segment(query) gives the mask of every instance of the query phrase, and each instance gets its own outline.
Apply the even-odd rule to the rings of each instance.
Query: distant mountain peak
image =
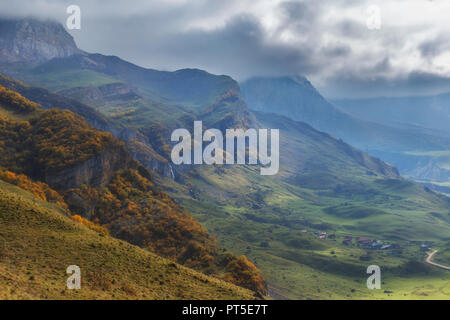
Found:
[[[277,93],[281,91],[297,95],[297,101],[301,101],[305,94],[320,100],[325,100],[322,96],[307,78],[301,75],[285,75],[287,76],[269,77],[253,77],[247,80],[241,84],[241,87],[245,87],[248,90],[254,90],[257,88],[264,88],[264,90],[269,89],[273,93]]]
[[[31,17],[25,18],[0,18],[0,63],[25,63],[35,65],[45,62],[54,58],[62,58],[70,56],[77,53],[83,52],[78,49],[73,38],[60,23],[50,20],[41,20]]]
[[[319,128],[322,121],[328,123],[328,119],[322,119],[325,117],[334,117],[338,112],[334,106],[327,102],[315,88],[308,79],[300,75],[291,75],[293,76],[270,77],[253,77],[240,84],[244,98],[249,108],[258,111],[278,113],[310,124]]]
[[[312,86],[312,85],[308,79],[304,76],[300,75],[296,75],[292,74],[294,75],[274,76],[255,76],[248,79],[244,82],[261,81],[265,81],[282,82],[282,81],[300,84],[303,85],[308,85]]]
[[[289,77],[298,84],[305,86],[308,86],[315,90],[316,90],[315,88],[309,80],[305,77],[301,75],[294,75]]]

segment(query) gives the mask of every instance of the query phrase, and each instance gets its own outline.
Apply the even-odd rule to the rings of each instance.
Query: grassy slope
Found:
[[[54,91],[56,91],[70,88],[88,86],[94,83],[99,86],[102,85],[117,82],[117,80],[112,77],[101,74],[100,73],[88,70],[65,70],[62,72],[53,72],[41,73],[38,81],[34,80],[32,76],[30,76],[30,84],[34,84],[40,86],[46,87]]]
[[[433,259],[436,262],[442,264],[446,266],[450,266],[450,241],[446,241],[448,242],[442,244],[441,246],[436,248],[437,249],[439,250],[435,255]]]
[[[340,144],[328,137],[317,140],[305,127],[297,132],[285,124],[281,129],[280,173],[274,177],[260,177],[258,168],[248,166],[222,167],[206,166],[198,167],[189,177],[190,185],[187,189],[171,181],[163,181],[175,197],[181,201],[211,233],[216,234],[226,248],[237,253],[245,253],[263,272],[273,292],[288,298],[405,298],[409,299],[434,298],[448,299],[450,292],[450,273],[437,270],[414,271],[403,269],[409,261],[422,261],[425,255],[420,252],[418,244],[410,245],[410,241],[435,241],[437,246],[449,236],[450,228],[449,223],[439,217],[447,215],[449,205],[447,200],[427,191],[422,187],[402,179],[388,179],[380,175],[367,174],[367,169],[355,163],[340,150]],[[367,236],[400,244],[404,249],[403,254],[397,256],[383,252],[371,251],[371,261],[360,261],[360,257],[368,254],[361,248],[345,246],[341,244],[345,234],[356,236]],[[367,278],[365,269],[371,264],[379,264],[384,271],[385,283],[380,291],[369,291],[364,284]],[[320,241],[310,232],[323,230],[336,235],[337,239]],[[262,122],[268,127],[281,124]],[[301,233],[301,229],[308,229],[308,234]],[[311,176],[310,170],[317,173]]]
[[[5,299],[252,299],[251,292],[175,264],[169,261],[130,244],[107,236],[102,236],[78,224],[65,215],[64,211],[58,207],[36,199],[29,193],[11,185],[0,181],[0,298]],[[66,267],[73,264],[80,266],[82,274],[82,290],[67,290],[65,283],[68,276],[65,272]]]

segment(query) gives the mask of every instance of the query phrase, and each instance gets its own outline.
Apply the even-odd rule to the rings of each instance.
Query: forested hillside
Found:
[[[233,282],[261,293],[265,293],[265,285],[259,271],[247,260],[220,250],[215,241],[199,223],[193,219],[189,212],[183,209],[166,194],[154,185],[150,171],[142,166],[129,155],[124,145],[109,133],[100,132],[90,127],[84,119],[70,111],[53,109],[43,110],[37,105],[12,90],[0,87],[1,96],[0,105],[2,111],[0,121],[0,151],[3,155],[0,161],[3,179],[40,195],[41,199],[55,202],[68,207],[73,215],[79,215],[108,228],[112,236],[122,239],[185,265]],[[30,179],[36,181],[36,185],[30,186]]]

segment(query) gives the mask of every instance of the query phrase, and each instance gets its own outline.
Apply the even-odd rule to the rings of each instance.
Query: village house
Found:
[[[365,244],[365,248],[366,247],[369,249],[374,249],[372,250],[380,249],[384,245],[380,242],[375,240],[373,242]]]
[[[395,255],[399,255],[403,254],[403,249],[399,248],[395,248],[397,249],[394,249],[388,252],[391,254]]]
[[[368,245],[368,244],[372,243],[373,240],[371,238],[361,237],[357,237],[356,239],[357,243],[364,245]]]
[[[345,245],[350,246],[352,246],[353,243],[352,242],[353,237],[348,235],[347,235],[343,237],[345,238],[344,239],[342,243]]]

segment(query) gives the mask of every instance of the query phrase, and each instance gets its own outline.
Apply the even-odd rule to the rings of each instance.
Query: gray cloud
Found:
[[[405,96],[432,95],[450,91],[450,77],[440,76],[435,74],[423,72],[411,72],[406,75],[392,78],[380,77],[365,77],[355,74],[350,74],[338,76],[328,80],[331,85],[326,85],[320,89],[327,93],[327,96],[331,98],[341,98],[346,97],[341,92],[353,92],[353,95],[346,95],[355,98],[376,97],[385,96],[393,96],[400,97]]]
[[[424,58],[431,59],[437,56],[446,51],[450,48],[450,34],[441,34],[436,37],[432,39],[428,39],[420,44],[417,49],[419,49],[421,54]]]
[[[213,31],[206,31],[196,30],[185,32],[181,34],[172,34],[157,41],[157,47],[150,43],[142,43],[142,53],[149,53],[149,56],[164,59],[167,65],[183,67],[187,60],[195,66],[219,73],[227,73],[241,79],[255,74],[268,75],[292,73],[292,70],[300,70],[305,73],[314,72],[320,67],[312,60],[314,49],[307,47],[298,48],[273,42],[269,43],[265,42],[265,35],[261,25],[255,17],[246,15],[232,17],[224,27]],[[142,61],[146,60],[146,55],[139,57]]]
[[[370,31],[365,25],[366,6],[374,2],[367,0],[318,0],[314,1],[234,0],[157,0],[111,1],[80,0],[76,2],[82,8],[82,29],[70,31],[81,48],[86,51],[114,55],[146,67],[167,70],[173,70],[189,67],[201,68],[217,74],[228,74],[239,80],[258,75],[270,76],[305,74],[328,96],[387,95],[410,92],[427,94],[431,90],[450,90],[447,74],[450,70],[436,63],[436,59],[447,51],[449,42],[444,29],[450,26],[437,19],[420,14],[421,19],[403,15],[401,21],[407,19],[407,23],[400,25],[395,18],[385,14],[387,22],[379,32]],[[55,19],[64,23],[67,16],[65,10],[73,2],[68,0],[30,0],[11,3],[0,2],[0,14],[17,16],[32,15]],[[404,6],[410,14],[423,11],[423,0],[399,0],[394,4]],[[394,5],[393,0],[378,0],[383,12]],[[446,6],[443,1],[433,1],[429,6]]]

